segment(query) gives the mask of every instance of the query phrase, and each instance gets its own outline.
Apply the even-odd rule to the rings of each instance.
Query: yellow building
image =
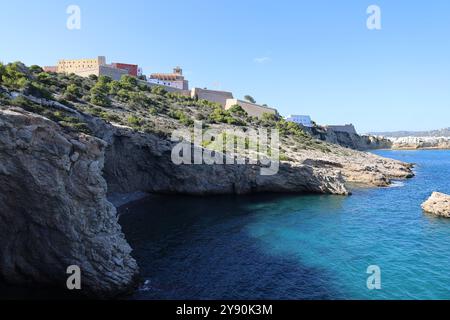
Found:
[[[94,59],[87,59],[65,60],[60,60],[57,65],[57,73],[76,73],[81,70],[98,68],[102,66],[106,65],[106,59],[104,56],[100,56]]]
[[[102,76],[107,76],[115,80],[120,80],[122,76],[128,74],[128,71],[124,69],[119,69],[107,64],[106,63],[106,59],[104,56],[100,56],[94,59],[87,59],[65,60],[60,60],[57,65],[56,69],[58,73],[65,73],[69,74],[72,73],[78,75],[82,77],[87,77],[91,75]]]

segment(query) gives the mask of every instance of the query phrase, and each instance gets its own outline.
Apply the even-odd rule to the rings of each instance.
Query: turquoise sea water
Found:
[[[439,218],[423,213],[419,205],[434,191],[450,193],[450,151],[378,151],[380,155],[416,163],[416,177],[389,188],[355,189],[351,197],[313,195],[299,196],[262,195],[239,197],[232,196],[203,198],[171,196],[156,196],[122,207],[121,223],[140,266],[145,283],[131,298],[140,299],[450,299],[450,219]],[[367,267],[374,264],[381,268],[381,290],[367,290]]]

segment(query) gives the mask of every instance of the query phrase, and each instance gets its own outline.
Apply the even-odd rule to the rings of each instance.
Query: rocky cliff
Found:
[[[130,254],[131,249],[125,240],[117,219],[116,210],[106,199],[107,186],[102,174],[104,159],[105,142],[94,137],[82,134],[72,136],[63,132],[60,126],[45,118],[19,109],[0,109],[0,277],[10,283],[26,285],[45,285],[65,288],[67,276],[66,271],[69,266],[76,265],[82,269],[81,281],[84,294],[100,297],[109,297],[126,292],[131,289],[138,272],[137,264]]]
[[[272,176],[261,176],[261,167],[256,165],[174,165],[171,159],[171,152],[174,144],[167,140],[162,139],[152,134],[139,133],[110,126],[103,137],[108,144],[106,152],[105,179],[107,180],[110,192],[127,193],[138,191],[165,193],[176,193],[196,195],[221,194],[244,194],[261,192],[320,193],[340,194],[344,195],[348,193],[339,170],[329,170],[300,163],[282,163],[278,173]]]
[[[445,194],[438,192],[433,192],[429,199],[422,204],[422,207],[424,211],[430,213],[443,217],[450,218],[450,195]]]
[[[392,142],[388,139],[380,137],[369,135],[360,135],[355,133],[335,131],[333,130],[318,126],[319,127],[307,128],[308,132],[315,138],[329,143],[336,144],[340,145],[344,147],[362,151],[366,150],[385,149],[390,149],[392,146]]]

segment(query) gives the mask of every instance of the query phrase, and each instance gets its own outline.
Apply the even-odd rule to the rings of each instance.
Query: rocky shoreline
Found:
[[[0,219],[4,222],[0,226],[1,277],[10,283],[28,285],[34,284],[64,287],[66,279],[66,268],[71,265],[79,265],[83,271],[83,293],[98,297],[112,297],[133,290],[139,270],[131,254],[132,250],[127,243],[121,230],[115,208],[107,199],[107,194],[175,193],[196,195],[267,192],[322,193],[347,195],[349,192],[344,182],[357,182],[372,186],[388,186],[392,179],[409,178],[413,176],[411,165],[365,153],[331,145],[329,152],[314,150],[296,151],[285,149],[291,161],[282,162],[279,174],[272,176],[261,176],[257,165],[189,166],[176,166],[170,161],[171,142],[154,135],[112,125],[91,116],[87,121],[95,136],[67,133],[51,120],[15,107],[0,107]]]
[[[422,204],[422,208],[425,212],[433,214],[437,216],[448,218],[450,218],[450,195],[438,192],[433,192],[429,199]]]
[[[277,193],[306,193],[346,195],[351,194],[346,183],[356,183],[374,187],[386,187],[394,180],[413,177],[412,165],[374,155],[316,139],[298,126],[272,114],[261,119],[248,116],[243,110],[226,111],[214,104],[171,94],[157,88],[142,87],[132,76],[117,82],[107,78],[88,79],[70,75],[45,73],[37,67],[28,68],[19,62],[7,66],[28,85],[20,87],[15,78],[0,88],[0,278],[13,285],[56,287],[66,291],[67,269],[71,266],[78,266],[82,272],[82,293],[89,296],[107,298],[125,294],[135,288],[139,274],[139,269],[119,224],[116,207],[148,194],[183,194],[197,196],[226,194]],[[170,134],[179,129],[189,130],[194,122],[203,118],[205,127],[217,130],[254,129],[263,128],[280,131],[280,165],[277,175],[261,176],[262,166],[257,164],[223,165],[177,165],[170,159],[175,143],[170,140]],[[202,142],[190,148],[202,151],[210,145]],[[357,137],[349,139],[361,147],[367,143]],[[352,143],[345,137],[336,137],[341,144]]]
[[[391,149],[396,150],[446,150],[450,149],[450,137],[399,137],[397,138],[388,138],[392,143]]]
[[[4,109],[0,111],[0,192],[0,253],[0,276],[10,284],[57,286],[64,288],[67,277],[67,267],[74,265],[79,266],[83,272],[83,293],[90,296],[101,297],[110,297],[129,291],[136,281],[139,270],[119,225],[115,207],[106,200],[107,185],[102,175],[104,159],[105,142],[97,138],[82,134],[75,136],[65,134],[57,124],[43,117],[20,110]]]

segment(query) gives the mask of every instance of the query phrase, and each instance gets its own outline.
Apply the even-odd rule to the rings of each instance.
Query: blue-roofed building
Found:
[[[288,121],[296,123],[301,125],[305,127],[313,127],[313,124],[310,116],[306,115],[291,115],[285,119]]]

